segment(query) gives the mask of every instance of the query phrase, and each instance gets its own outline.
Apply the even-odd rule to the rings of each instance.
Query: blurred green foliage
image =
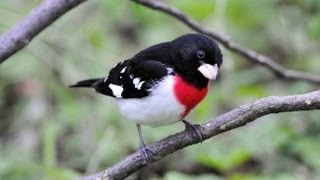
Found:
[[[85,173],[91,174],[115,163],[138,149],[138,138],[135,125],[121,117],[113,99],[96,94],[92,91],[68,89],[69,85],[86,78],[99,76],[106,73],[116,63],[131,56],[140,50],[153,44],[172,39],[191,30],[173,18],[127,1],[104,0],[98,1],[91,0],[85,3],[67,14],[34,39],[32,43],[0,66],[0,179],[76,179]],[[186,148],[133,175],[128,179],[164,179],[169,180],[184,179],[228,179],[235,180],[258,179],[320,179],[320,120],[320,112],[315,111],[266,116],[246,126],[216,137],[201,144]],[[176,0],[167,2],[182,10],[205,26],[229,35],[235,40],[244,45],[276,59],[285,67],[319,74],[320,64],[320,1],[316,0],[192,0]],[[196,123],[200,123],[243,104],[265,96],[274,95],[286,95],[307,92],[318,88],[305,82],[288,82],[278,79],[270,72],[262,67],[251,63],[223,48],[224,64],[218,81],[213,83],[209,94],[189,118]],[[12,0],[0,2],[0,33],[3,33],[25,16],[40,0]],[[145,139],[149,144],[183,129],[183,124],[179,124],[155,129],[143,127]]]

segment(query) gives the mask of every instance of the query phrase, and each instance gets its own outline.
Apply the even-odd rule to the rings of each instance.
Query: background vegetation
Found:
[[[79,80],[104,75],[117,62],[130,57],[140,50],[153,44],[173,39],[182,34],[192,32],[188,28],[172,18],[127,1],[105,0],[92,0],[75,9],[60,19],[39,36],[25,49],[0,66],[0,179],[71,179],[79,177],[84,173],[91,174],[115,163],[138,149],[138,137],[135,125],[121,117],[114,100],[87,90],[69,90],[68,86]],[[249,179],[320,179],[320,130],[319,111],[313,111],[268,116],[247,126],[218,136],[201,144],[187,148],[172,155],[131,176],[130,179],[163,179],[167,180],[186,179],[232,179],[236,180]],[[235,40],[253,49],[276,59],[285,67],[298,70],[319,73],[320,65],[320,2],[316,0],[197,0],[174,0],[169,2],[206,26],[229,35]],[[196,123],[200,123],[240,105],[264,96],[296,94],[310,91],[320,87],[303,82],[288,82],[280,80],[267,70],[223,49],[224,62],[218,82],[213,83],[208,96],[188,118]],[[40,1],[36,0],[12,0],[0,2],[0,33],[3,33],[19,21]],[[147,127],[143,128],[146,142],[151,143],[183,129],[183,123],[155,129]]]

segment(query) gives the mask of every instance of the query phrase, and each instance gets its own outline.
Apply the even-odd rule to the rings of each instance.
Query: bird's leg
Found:
[[[138,123],[137,125],[138,133],[139,133],[140,147],[140,151],[146,164],[149,164],[149,159],[148,152],[152,153],[153,154],[157,154],[148,148],[146,146],[144,142],[142,136],[141,127]]]
[[[201,133],[199,131],[197,126],[198,126],[200,125],[196,125],[192,124],[185,120],[182,120],[182,121],[185,125],[185,127],[187,131],[190,130],[193,132],[194,132],[198,135],[200,142],[201,144],[203,140]]]

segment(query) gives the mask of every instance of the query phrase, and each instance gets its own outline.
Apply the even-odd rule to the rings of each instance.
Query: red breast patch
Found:
[[[208,91],[208,85],[204,88],[201,90],[198,89],[186,82],[179,76],[175,76],[174,93],[179,102],[185,106],[185,110],[180,116],[181,120],[182,119],[205,97]]]

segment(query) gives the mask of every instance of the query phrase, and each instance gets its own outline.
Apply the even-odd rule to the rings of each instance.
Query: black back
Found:
[[[222,63],[222,56],[218,45],[208,37],[200,34],[186,34],[172,41],[157,44],[143,50],[130,59],[118,63],[115,67],[110,70],[109,75],[105,78],[101,78],[82,81],[71,87],[93,87],[100,93],[118,98],[141,98],[150,94],[157,83],[167,76],[173,76],[177,74],[181,76],[185,81],[195,86],[196,88],[201,89],[207,86],[208,81],[197,69],[201,64],[203,62],[214,65],[216,63],[220,67]],[[197,58],[197,51],[200,49],[205,51],[206,57],[201,60]]]

